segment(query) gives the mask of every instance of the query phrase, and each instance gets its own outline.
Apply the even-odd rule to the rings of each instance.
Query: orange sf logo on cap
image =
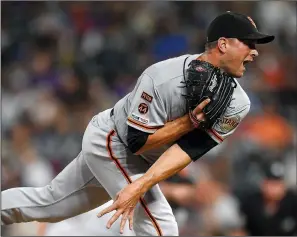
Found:
[[[252,18],[248,16],[249,17],[247,17],[254,27],[257,29],[257,27],[255,23],[252,19]]]

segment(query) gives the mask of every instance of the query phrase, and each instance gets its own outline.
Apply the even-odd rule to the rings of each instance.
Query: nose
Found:
[[[250,55],[254,58],[258,56],[259,54],[257,50],[256,49],[252,49],[254,50],[251,50]]]

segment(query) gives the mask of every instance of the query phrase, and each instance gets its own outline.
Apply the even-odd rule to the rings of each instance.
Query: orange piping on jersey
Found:
[[[128,118],[128,121],[133,124],[140,127],[145,129],[152,130],[158,129],[164,126],[148,126],[141,124],[141,123],[134,120],[130,118]]]
[[[210,129],[209,132],[214,136],[221,142],[223,142],[224,138],[219,135],[214,129]]]
[[[107,139],[107,148],[109,155],[109,156],[113,162],[114,162],[121,172],[126,180],[128,184],[131,183],[133,182],[127,173],[121,165],[118,160],[114,155],[112,151],[111,144],[111,137],[115,135],[116,132],[113,130],[108,134]],[[150,219],[157,232],[158,236],[162,236],[162,232],[160,227],[148,208],[143,198],[142,199],[141,197],[140,202],[146,213]]]

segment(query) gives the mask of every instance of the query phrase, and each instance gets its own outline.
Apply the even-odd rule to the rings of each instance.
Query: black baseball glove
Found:
[[[190,64],[189,68],[185,71],[184,76],[184,82],[186,89],[187,94],[183,96],[185,96],[187,100],[187,104],[191,120],[195,128],[206,129],[210,128],[224,113],[231,101],[234,89],[236,87],[236,83],[232,77],[226,73],[222,72],[218,67],[215,67],[211,64],[207,62],[198,60],[193,60]],[[211,100],[204,108],[203,111],[205,115],[205,121],[199,120],[196,117],[193,112],[197,105],[207,98]]]

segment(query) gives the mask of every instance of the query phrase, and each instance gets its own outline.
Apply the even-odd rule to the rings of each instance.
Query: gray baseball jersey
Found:
[[[166,150],[167,146],[147,152],[142,155],[143,159],[131,152],[127,147],[127,130],[129,126],[148,133],[153,133],[167,122],[182,116],[186,113],[186,102],[182,94],[186,92],[180,87],[183,80],[184,65],[188,66],[189,63],[200,55],[185,55],[156,63],[145,70],[138,80],[133,91],[123,98],[115,105],[113,110],[109,109],[93,117],[86,129],[82,143],[82,150],[72,162],[46,186],[38,188],[29,187],[13,188],[2,192],[1,223],[6,224],[35,221],[50,222],[56,222],[88,211],[101,205],[108,200],[108,195],[112,198],[129,183],[143,175],[150,166],[147,161],[153,162]],[[157,184],[142,197],[134,212],[134,231],[136,235],[178,235],[178,228],[171,208]],[[207,133],[213,139],[219,143],[233,133],[238,125],[249,111],[250,102],[246,94],[238,83],[231,104],[222,117]]]
[[[145,70],[138,80],[136,85],[133,91],[117,103],[114,107],[116,129],[119,136],[127,146],[127,125],[131,126],[144,132],[153,133],[158,129],[162,127],[166,122],[171,121],[186,114],[187,110],[185,97],[183,96],[186,92],[182,84],[184,72],[190,62],[199,57],[199,53],[194,55],[185,55],[156,63]],[[220,143],[235,131],[236,128],[249,111],[250,107],[250,101],[247,95],[238,82],[237,86],[234,92],[232,100],[224,115],[212,128],[207,131],[210,137],[218,143]],[[159,158],[162,153],[172,144],[154,150],[146,152],[142,155],[147,161],[152,162]]]

